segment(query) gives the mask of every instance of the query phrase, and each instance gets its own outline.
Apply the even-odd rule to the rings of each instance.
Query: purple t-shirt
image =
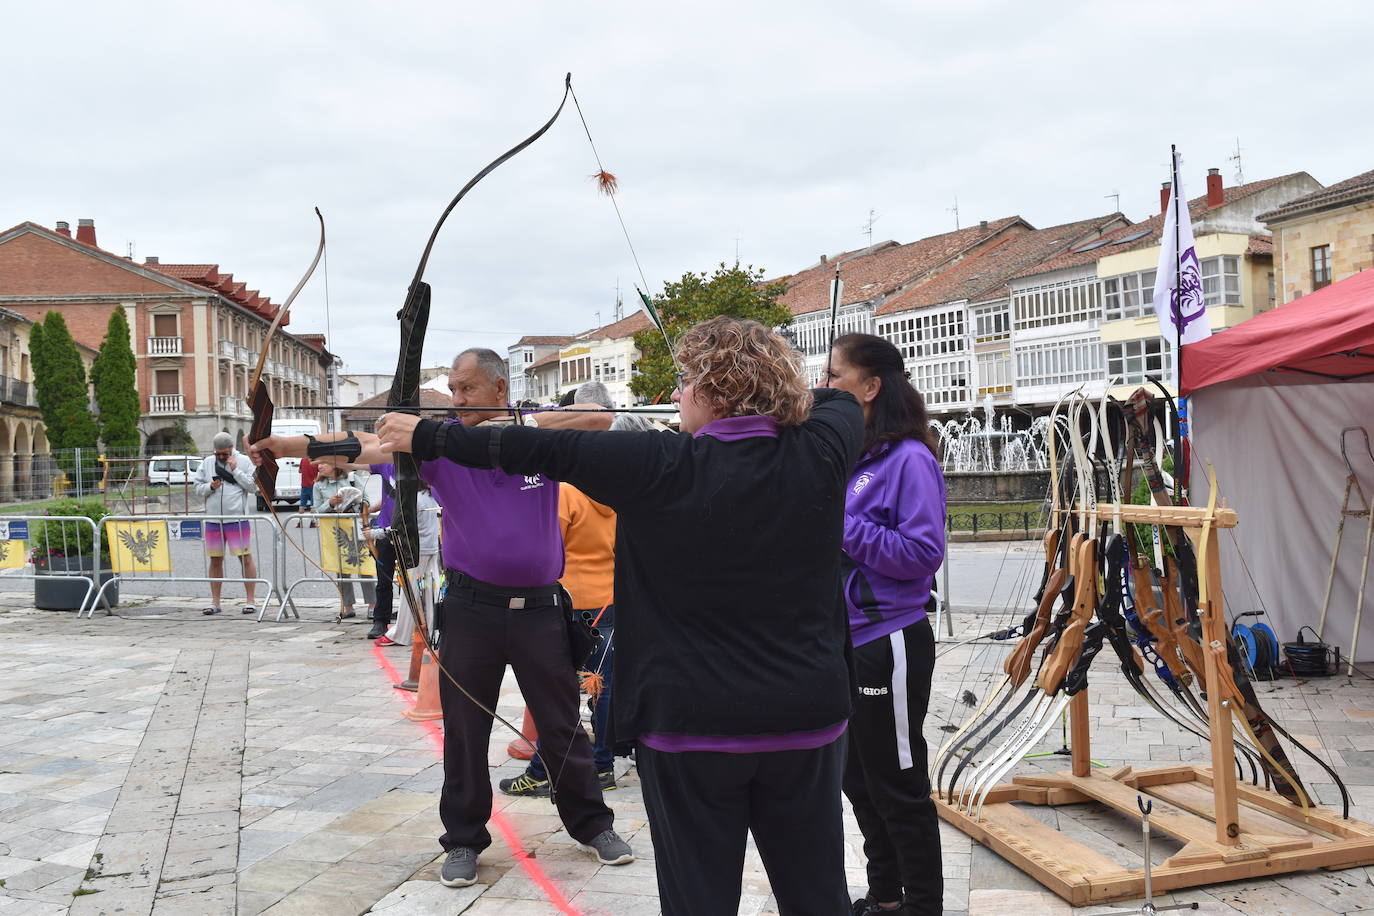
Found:
[[[564,552],[558,513],[558,485],[542,476],[509,475],[498,469],[476,469],[463,467],[445,458],[421,463],[420,474],[443,509],[442,556],[445,565],[491,584],[508,587],[529,587],[553,584],[563,574]]]
[[[390,527],[394,508],[394,491],[396,480],[396,473],[393,463],[369,464],[369,470],[372,474],[380,476],[383,482],[381,497],[378,510],[372,521],[373,527],[384,528]]]

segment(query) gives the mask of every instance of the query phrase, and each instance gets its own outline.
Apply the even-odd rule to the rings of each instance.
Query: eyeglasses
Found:
[[[684,372],[679,372],[675,373],[675,378],[678,392],[679,391],[684,393],[687,386],[695,382],[695,378],[689,379]]]

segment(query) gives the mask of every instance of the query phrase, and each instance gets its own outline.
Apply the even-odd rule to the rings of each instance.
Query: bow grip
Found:
[[[1067,695],[1073,696],[1088,686],[1087,673],[1094,659],[1103,647],[1104,638],[1107,634],[1108,625],[1100,620],[1096,620],[1086,628],[1082,648],[1076,662],[1065,677],[1064,688]]]
[[[1044,593],[1034,614],[1034,622],[1005,663],[1004,670],[1014,686],[1020,686],[1029,675],[1034,653],[1044,636],[1049,624],[1051,609],[1067,575],[1063,569],[1054,569],[1049,576]]]

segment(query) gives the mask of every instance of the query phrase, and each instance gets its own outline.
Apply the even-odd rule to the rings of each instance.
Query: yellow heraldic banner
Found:
[[[171,572],[168,529],[166,520],[154,521],[106,521],[105,526],[105,536],[110,549],[113,570],[117,573],[162,572]]]
[[[24,540],[0,540],[0,569],[9,569],[20,568],[26,565],[27,561],[26,545]]]
[[[319,516],[319,528],[321,564],[327,572],[363,576],[375,576],[375,563],[366,543],[358,531],[354,518],[331,518],[327,516]]]

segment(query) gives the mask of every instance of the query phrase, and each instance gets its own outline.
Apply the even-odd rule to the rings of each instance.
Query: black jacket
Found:
[[[832,725],[849,716],[848,624],[839,592],[845,486],[862,447],[864,422],[856,400],[842,392],[820,389],[810,418],[798,427],[782,428],[777,438],[757,437],[732,441],[655,432],[595,432],[448,425],[441,456],[472,467],[498,466],[509,474],[541,474],[573,485],[618,513],[615,589],[617,614],[614,701],[616,733],[626,737],[651,733],[734,736],[810,731]],[[421,461],[440,457],[435,440],[439,424],[423,420],[415,431],[414,453]]]

